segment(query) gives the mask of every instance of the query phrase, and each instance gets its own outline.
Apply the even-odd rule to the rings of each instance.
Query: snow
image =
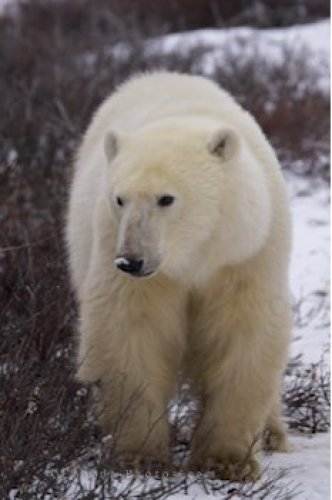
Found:
[[[183,33],[171,34],[155,40],[156,41],[161,40],[165,51],[170,51],[196,46],[207,46],[211,49],[218,48],[222,45],[231,45],[234,41],[241,40],[248,46],[252,45],[252,42],[257,40],[259,45],[263,46],[265,54],[269,54],[272,47],[277,51],[284,44],[290,48],[299,50],[304,47],[309,49],[313,53],[329,58],[330,30],[330,24],[329,20],[323,20],[315,23],[303,25],[297,25],[282,29],[273,28],[263,29],[259,29],[248,27],[242,27],[222,29],[207,29],[194,31]]]
[[[227,58],[230,54],[237,57],[237,64],[245,63],[251,58],[266,61],[270,64],[282,64],[285,58],[294,58],[306,54],[306,64],[317,76],[318,84],[322,91],[329,94],[330,82],[328,67],[330,63],[330,20],[324,20],[311,24],[294,26],[282,29],[259,29],[244,27],[221,29],[207,29],[169,35],[147,41],[144,47],[148,54],[177,52],[185,54],[196,47],[203,53],[197,65],[207,75],[212,74],[216,63],[223,61],[227,64]],[[119,56],[125,56],[126,50],[123,43],[115,47]]]
[[[298,498],[302,500],[326,500],[330,499],[330,483],[329,479],[330,471],[330,440],[328,434],[320,434],[312,436],[292,436],[291,441],[294,449],[288,454],[274,453],[271,457],[266,457],[264,462],[272,468],[277,470],[283,468],[289,469],[289,472],[283,481],[286,483],[291,480],[296,487],[298,494]]]
[[[330,222],[329,201],[329,191],[325,184],[289,176],[288,183],[291,201],[291,206],[293,222],[293,246],[290,279],[294,299],[296,306],[294,340],[292,344],[291,355],[302,355],[302,360],[307,363],[319,362],[322,355],[329,345],[329,310],[330,260],[329,256],[330,240],[329,226]]]

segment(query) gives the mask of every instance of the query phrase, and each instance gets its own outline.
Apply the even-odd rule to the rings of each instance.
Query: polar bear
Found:
[[[181,379],[189,380],[200,402],[198,423],[192,437],[190,467],[197,469],[213,468],[222,478],[253,479],[259,474],[260,437],[268,431],[270,448],[287,450],[287,437],[280,413],[280,388],[288,349],[291,325],[288,273],[291,234],[289,210],[285,187],[276,156],[263,133],[251,115],[242,109],[228,93],[204,77],[160,72],[136,76],[124,84],[100,106],[93,118],[78,151],[70,196],[67,226],[67,239],[71,276],[80,307],[80,332],[78,378],[83,381],[99,381],[103,404],[100,420],[105,433],[112,437],[119,458],[165,462],[169,455],[169,430],[167,407]]]

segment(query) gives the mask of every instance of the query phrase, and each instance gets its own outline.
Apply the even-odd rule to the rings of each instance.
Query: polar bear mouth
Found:
[[[156,272],[154,271],[143,271],[139,272],[131,272],[129,273],[132,277],[137,278],[145,278],[150,276],[154,274]]]
[[[130,272],[122,271],[124,272],[130,276],[136,279],[142,279],[147,278],[155,274],[155,271],[150,271],[134,272]]]
[[[156,272],[152,271],[147,271],[149,272],[144,272],[136,274],[132,274],[132,276],[140,278],[143,278],[148,277],[154,274]]]

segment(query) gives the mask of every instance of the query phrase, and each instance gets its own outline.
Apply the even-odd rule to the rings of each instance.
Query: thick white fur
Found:
[[[104,407],[101,419],[106,432],[115,434],[121,420],[122,431],[118,438],[119,453],[162,459],[167,456],[168,442],[167,404],[175,389],[180,371],[189,377],[201,400],[201,417],[192,442],[192,464],[204,467],[209,460],[218,465],[224,476],[232,477],[232,467],[244,458],[256,437],[268,426],[273,435],[275,448],[286,448],[286,437],[279,413],[279,391],[289,343],[290,315],[288,284],[288,264],[290,248],[290,222],[285,188],[276,156],[255,120],[218,86],[204,78],[177,74],[157,73],[136,77],[125,84],[101,105],[88,128],[78,152],[69,205],[67,236],[72,278],[80,306],[79,378],[86,381],[100,380]],[[148,278],[132,278],[114,267],[114,257],[123,251],[139,253],[155,273]],[[176,198],[173,206],[161,208],[156,205],[156,197],[170,193]],[[258,472],[257,458],[253,456],[250,462],[252,476]],[[135,407],[119,418],[130,399]],[[126,202],[123,208],[116,206],[116,196],[121,196]]]

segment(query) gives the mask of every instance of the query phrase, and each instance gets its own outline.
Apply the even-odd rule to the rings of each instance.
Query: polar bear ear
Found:
[[[208,144],[208,149],[211,154],[220,158],[227,161],[235,157],[238,152],[240,146],[239,142],[239,138],[236,132],[230,129],[223,129],[216,131]]]
[[[106,133],[106,135],[104,139],[104,148],[106,156],[106,158],[110,161],[114,159],[114,158],[117,154],[119,150],[119,138],[118,133],[112,130],[111,130]]]

